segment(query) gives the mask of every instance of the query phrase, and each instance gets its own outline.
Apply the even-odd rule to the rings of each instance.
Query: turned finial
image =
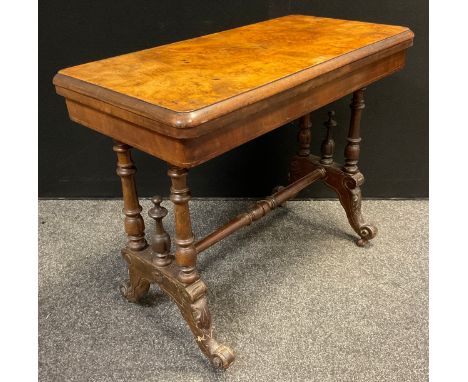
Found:
[[[336,121],[334,120],[335,112],[331,110],[328,114],[328,120],[324,124],[326,128],[326,136],[321,146],[321,156],[320,163],[325,165],[329,165],[333,163],[333,157],[334,153],[335,143],[332,137],[331,129],[336,127],[337,125]]]
[[[167,209],[161,206],[162,198],[161,196],[157,195],[158,196],[154,196],[151,200],[154,206],[150,209],[148,213],[150,217],[154,219],[158,219],[160,220],[166,216],[168,212]]]
[[[159,196],[154,196],[151,200],[154,206],[148,211],[148,215],[155,220],[155,230],[151,242],[151,247],[152,251],[156,257],[154,261],[156,265],[161,266],[167,265],[171,262],[171,258],[169,256],[170,248],[171,244],[169,235],[165,230],[163,226],[162,220],[168,213],[167,209],[161,206],[162,198]]]

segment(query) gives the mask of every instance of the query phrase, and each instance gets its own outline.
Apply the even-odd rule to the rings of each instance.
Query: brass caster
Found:
[[[214,352],[212,356],[211,361],[214,367],[218,369],[226,369],[232,364],[235,359],[235,358],[234,354],[230,348],[224,345],[220,345]]]
[[[356,241],[356,245],[360,247],[364,247],[370,242],[366,239],[361,238],[357,240]]]
[[[376,227],[370,224],[366,224],[366,225],[361,226],[359,230],[359,235],[362,237],[356,241],[356,244],[360,247],[365,247],[367,243],[377,235],[378,231]]]

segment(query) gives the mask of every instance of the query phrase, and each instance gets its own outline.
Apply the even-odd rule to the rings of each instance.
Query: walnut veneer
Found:
[[[138,302],[148,290],[151,283],[156,283],[176,302],[203,352],[218,367],[227,368],[234,360],[232,349],[215,341],[206,296],[207,287],[201,279],[196,264],[198,255],[227,236],[261,218],[312,183],[321,180],[336,192],[352,227],[359,236],[358,245],[365,246],[377,233],[375,226],[366,223],[361,213],[361,187],[364,178],[358,167],[360,148],[360,120],[364,105],[364,87],[403,68],[407,50],[413,43],[413,33],[405,27],[299,15],[292,15],[175,43],[161,46],[60,70],[53,80],[57,93],[65,98],[70,118],[79,123],[114,139],[114,150],[117,155],[117,174],[121,177],[124,203],[125,227],[129,242],[122,253],[128,263],[129,281],[120,288],[129,301]],[[291,160],[288,186],[277,188],[275,193],[204,238],[196,240],[192,227],[189,207],[190,195],[187,179],[189,169],[296,119],[300,120],[297,154]],[[149,245],[145,237],[145,228],[138,199],[135,178],[136,170],[130,152],[132,146],[169,163],[168,174],[172,183],[170,199],[174,204],[176,229],[174,240],[175,250],[171,254],[171,239],[162,225],[168,210],[161,206],[162,198],[157,196],[152,199],[154,206],[148,211],[155,224]],[[337,130],[333,111],[328,114],[320,156],[310,155],[310,112],[348,94],[352,94],[351,115],[343,166],[334,161],[333,131]]]

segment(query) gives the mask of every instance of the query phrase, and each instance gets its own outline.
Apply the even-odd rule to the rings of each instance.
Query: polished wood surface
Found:
[[[142,208],[139,203],[135,181],[134,177],[136,173],[136,169],[131,156],[131,147],[121,142],[115,141],[113,148],[117,155],[117,175],[121,178],[122,190],[124,205],[123,211],[125,216],[124,226],[127,234],[128,240],[127,246],[133,250],[139,250],[144,249],[147,245],[145,237],[145,228],[144,221],[141,215]]]
[[[413,32],[403,27],[294,15],[280,18],[198,38],[62,70],[53,78],[57,93],[65,97],[69,115],[72,120],[181,168],[190,168],[209,160],[348,94],[368,85],[403,68],[406,60],[406,50],[413,42]],[[172,99],[184,107],[169,106]]]
[[[337,124],[334,118],[335,114],[333,110],[328,113],[328,120],[324,123],[326,130],[326,134],[325,138],[322,142],[321,147],[321,156],[320,163],[324,165],[329,165],[333,163],[333,158],[335,146],[334,140],[332,136],[332,131],[336,128]]]
[[[377,235],[378,230],[375,226],[366,222],[361,211],[361,203],[362,199],[361,188],[365,179],[357,166],[359,158],[361,137],[360,132],[361,117],[364,106],[364,87],[353,93],[351,104],[351,115],[346,147],[344,153],[344,165],[337,164],[333,158],[335,145],[332,135],[332,131],[337,125],[334,119],[334,112],[330,110],[328,120],[325,124],[326,128],[326,135],[321,147],[321,157],[310,155],[305,156],[298,154],[293,157],[290,163],[289,182],[294,182],[310,173],[319,169],[325,169],[325,175],[322,180],[329,187],[335,191],[345,211],[351,226],[360,238],[355,242],[359,246],[364,246]],[[300,130],[305,129],[301,125]]]
[[[403,27],[300,15],[292,15],[222,32],[85,64],[61,70],[54,82],[58,86],[113,102],[138,113],[143,112],[152,118],[176,127],[188,128],[219,116],[219,114],[234,110],[298,85],[315,77],[379,51],[412,39],[413,33],[407,28]]]
[[[348,173],[353,174],[359,171],[357,164],[359,159],[361,137],[360,136],[360,124],[362,111],[365,107],[364,98],[364,89],[361,89],[353,93],[352,101],[350,106],[351,110],[351,117],[349,130],[347,140],[347,144],[345,148],[345,163],[344,170]]]
[[[403,68],[406,60],[406,48],[398,46],[374,54],[328,73],[271,97],[234,111],[190,129],[178,129],[149,118],[144,115],[131,112],[107,102],[66,89],[57,86],[57,92],[65,97],[70,118],[76,122],[118,140],[123,141],[140,150],[180,167],[193,167],[232,149],[330,103],[360,88],[368,85]]]
[[[311,126],[312,126],[310,114],[306,114],[300,118],[299,123],[299,130],[297,135],[297,139],[299,147],[297,154],[300,156],[310,156],[311,132]]]
[[[178,277],[181,282],[190,283],[195,281],[200,277],[196,269],[196,250],[194,244],[194,237],[193,233],[189,207],[189,201],[191,198],[191,194],[187,184],[187,180],[188,170],[172,166],[168,171],[168,175],[171,180],[171,193],[170,198],[174,205],[174,212],[176,231],[174,240],[176,247],[175,260],[180,269]]]
[[[195,337],[199,347],[215,366],[227,369],[234,360],[234,353],[229,347],[216,341],[207,300],[207,288],[197,269],[197,258],[200,253],[223,239],[266,215],[315,181],[322,181],[336,192],[352,227],[359,236],[356,244],[363,246],[376,236],[378,228],[366,222],[361,212],[361,187],[365,179],[358,167],[361,139],[360,126],[366,86],[403,68],[406,60],[406,49],[412,45],[413,35],[409,28],[303,16],[288,16],[273,20],[194,39],[62,70],[54,79],[57,93],[65,97],[70,119],[115,139],[114,151],[118,154],[117,173],[121,177],[124,203],[125,226],[128,242],[122,254],[128,264],[129,280],[121,288],[122,295],[130,301],[138,303],[148,291],[151,283],[157,283],[176,303]],[[188,169],[230,150],[295,119],[299,119],[298,149],[290,164],[289,185],[277,188],[274,194],[258,202],[254,207],[203,238],[195,240],[189,206],[191,196],[187,181]],[[162,225],[168,210],[161,206],[162,197],[154,197],[149,214],[155,226],[148,245],[134,177],[136,171],[130,152],[132,146],[168,162],[171,182],[170,199],[174,205],[175,235],[175,251],[171,254],[171,238]],[[329,111],[320,157],[311,155],[311,112],[352,92],[351,115],[343,166],[333,160],[335,144],[332,135],[337,128],[333,112]]]
[[[130,96],[154,105],[178,112],[187,112],[201,109],[292,75],[299,72],[385,40],[409,30],[403,27],[298,15],[292,15],[192,39],[85,64],[62,70],[61,74]]]
[[[153,207],[149,209],[148,214],[150,218],[154,219],[155,223],[155,229],[151,239],[151,249],[155,256],[155,265],[160,266],[164,266],[168,265],[171,261],[169,257],[171,246],[171,240],[169,234],[165,230],[163,224],[163,220],[166,216],[168,212],[166,208],[165,208],[160,205],[163,199],[159,195],[152,198]]]

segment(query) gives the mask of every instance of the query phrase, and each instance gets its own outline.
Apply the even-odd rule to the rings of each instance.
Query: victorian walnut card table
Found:
[[[364,221],[361,211],[361,186],[365,178],[357,167],[360,148],[360,121],[364,103],[364,87],[403,68],[407,49],[412,45],[413,33],[404,27],[299,15],[292,15],[60,70],[53,80],[57,93],[65,98],[71,120],[113,138],[117,160],[117,172],[122,182],[124,223],[128,241],[121,253],[128,264],[129,281],[120,288],[122,293],[130,302],[138,302],[148,290],[151,283],[156,283],[175,301],[202,351],[217,367],[226,368],[234,361],[234,354],[230,348],[216,341],[206,297],[207,286],[200,278],[196,265],[197,256],[209,247],[231,234],[259,219],[314,182],[320,180],[336,192],[352,227],[359,237],[356,244],[363,246],[376,235],[378,229]],[[250,210],[240,215],[202,239],[196,241],[193,234],[189,208],[190,192],[187,184],[187,170],[299,118],[298,149],[290,164],[289,185],[277,188],[274,194],[260,201]],[[148,245],[134,178],[136,171],[130,151],[133,146],[168,163],[171,182],[170,199],[175,205],[175,252],[171,254],[171,241],[162,224],[168,210],[161,206],[162,199],[159,195],[152,199],[154,206],[147,212],[156,223]],[[320,156],[310,155],[310,112],[352,93],[350,122],[343,166],[333,161],[334,143],[331,132],[336,125],[333,112],[329,112]]]

